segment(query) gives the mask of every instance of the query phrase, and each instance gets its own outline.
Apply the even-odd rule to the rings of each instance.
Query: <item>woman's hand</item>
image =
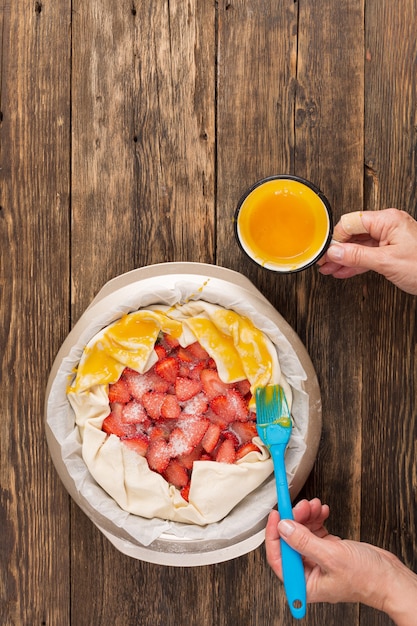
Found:
[[[280,520],[277,510],[271,512],[266,529],[266,550],[268,562],[275,573],[282,579],[280,537],[303,555],[305,570],[308,602],[361,602],[379,610],[387,612],[398,625],[409,625],[413,623],[417,598],[417,576],[409,570],[391,553],[368,544],[354,541],[343,540],[328,533],[323,524],[329,514],[329,508],[317,499],[310,501],[302,500],[293,510],[295,520]]]
[[[335,226],[333,236],[334,242],[319,262],[321,273],[339,278],[348,278],[367,271],[372,270],[381,274],[402,290],[411,294],[417,295],[417,223],[408,213],[392,208],[379,211],[368,211],[345,214]]]

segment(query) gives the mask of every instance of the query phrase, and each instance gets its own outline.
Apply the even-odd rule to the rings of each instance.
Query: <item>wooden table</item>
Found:
[[[346,211],[397,206],[417,217],[416,129],[416,1],[402,0],[401,9],[391,0],[286,0],[187,0],[88,0],[0,0],[0,139],[1,395],[0,622],[6,626],[92,626],[104,624],[154,626],[261,626],[292,624],[282,587],[266,563],[264,547],[229,562],[196,568],[163,567],[132,559],[118,552],[69,498],[51,462],[44,434],[44,397],[48,373],[62,341],[106,280],[134,268],[166,261],[195,261],[215,264],[240,271],[254,283],[298,333],[307,348],[317,373],[323,398],[323,432],[317,461],[301,496],[319,496],[331,506],[330,530],[338,535],[372,542],[393,551],[411,568],[417,569],[416,338],[416,298],[406,295],[372,272],[344,283],[318,274],[316,268],[294,275],[278,277],[247,262],[233,238],[233,215],[237,200],[251,182],[273,173],[295,173],[314,181],[330,199],[336,219]],[[309,605],[305,624],[389,625],[389,618],[361,605]]]

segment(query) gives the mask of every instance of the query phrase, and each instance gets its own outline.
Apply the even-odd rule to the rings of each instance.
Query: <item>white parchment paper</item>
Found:
[[[148,519],[125,512],[92,478],[82,458],[79,430],[75,425],[74,413],[67,399],[66,390],[86,345],[96,333],[127,313],[156,304],[172,305],[199,299],[231,309],[248,318],[269,337],[275,346],[282,372],[291,387],[293,395],[292,413],[294,421],[293,433],[285,456],[289,485],[306,449],[305,441],[308,425],[309,404],[308,397],[301,386],[306,375],[295,351],[288,340],[274,323],[256,310],[252,304],[242,296],[242,290],[230,288],[219,291],[218,285],[208,277],[186,276],[182,277],[158,277],[121,288],[105,297],[100,303],[89,308],[77,324],[83,328],[76,333],[76,339],[68,354],[62,361],[50,388],[47,404],[47,422],[61,449],[62,459],[77,491],[88,501],[93,522],[96,511],[98,519],[106,518],[121,536],[147,546],[160,536],[173,536],[192,540],[231,539],[244,532],[266,516],[276,502],[276,491],[273,476],[242,500],[223,520],[203,526],[166,521],[158,518]]]

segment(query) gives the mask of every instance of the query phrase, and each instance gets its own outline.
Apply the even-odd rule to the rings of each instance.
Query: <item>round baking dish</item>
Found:
[[[208,294],[218,294],[218,303],[222,305],[222,294],[228,294],[228,298],[246,302],[275,326],[291,346],[305,374],[300,384],[308,399],[308,423],[304,436],[305,448],[290,482],[290,490],[293,500],[303,486],[314,464],[321,434],[321,399],[316,374],[306,349],[293,329],[245,276],[231,270],[212,265],[195,263],[165,263],[137,269],[112,279],[99,292],[63,343],[51,370],[46,393],[45,416],[46,435],[51,456],[58,473],[69,494],[83,511],[119,551],[134,558],[153,563],[172,566],[199,566],[217,563],[238,557],[258,547],[263,541],[270,499],[275,493],[273,474],[253,495],[253,509],[267,493],[268,510],[264,510],[261,518],[238,525],[239,531],[232,536],[223,534],[221,524],[209,524],[206,532],[203,526],[197,538],[171,532],[169,526],[166,531],[158,532],[151,542],[141,543],[134,529],[136,516],[127,514],[126,523],[120,523],[120,517],[111,510],[118,505],[92,480],[89,489],[80,489],[74,477],[74,463],[69,464],[67,451],[64,444],[69,426],[57,423],[56,416],[60,412],[69,410],[69,404],[63,391],[57,387],[64,363],[74,357],[75,347],[86,344],[100,327],[100,323],[114,303],[130,301],[135,294],[141,294],[141,301],[144,307],[159,302],[158,290],[179,285],[196,286],[192,295],[195,299],[204,298]],[[239,518],[239,505],[231,513]],[[81,456],[76,462],[81,467],[83,463]]]

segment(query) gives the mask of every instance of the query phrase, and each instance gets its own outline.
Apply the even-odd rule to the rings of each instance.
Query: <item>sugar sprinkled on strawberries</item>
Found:
[[[249,380],[245,380],[234,383],[223,383],[218,374],[216,364],[203,347],[196,342],[186,347],[181,346],[176,338],[161,334],[154,349],[159,360],[146,372],[141,374],[127,367],[117,382],[109,385],[109,398],[111,413],[103,422],[102,428],[108,435],[113,434],[121,438],[124,444],[146,458],[150,469],[160,474],[179,490],[184,500],[188,501],[193,465],[195,461],[211,461],[231,464],[260,449],[251,441],[257,434],[254,413],[249,411],[248,404],[251,397]]]
[[[175,382],[175,392],[177,397],[180,402],[189,400],[199,393],[202,388],[201,381],[197,380],[186,377],[178,377]]]
[[[164,473],[165,479],[176,487],[180,489],[186,486],[189,482],[189,478],[188,471],[175,459],[171,459]]]
[[[186,415],[195,415],[193,416],[203,415],[207,411],[208,405],[208,401],[204,393],[199,393],[186,401],[181,403],[182,413]]]
[[[128,423],[144,423],[148,418],[147,414],[142,404],[135,401],[131,401],[123,406],[122,411],[121,418],[123,422]]]
[[[146,453],[147,460],[150,468],[155,471],[162,474],[166,469],[170,461],[170,455],[167,442],[161,438],[150,441],[149,446]]]
[[[168,419],[178,419],[181,413],[181,408],[178,400],[175,395],[171,394],[166,394],[163,402],[161,408],[161,417]]]
[[[122,378],[114,383],[109,385],[108,395],[110,404],[115,402],[124,404],[128,402],[131,398],[131,394],[128,387],[126,380]]]
[[[236,458],[236,453],[234,444],[231,439],[226,439],[221,443],[217,452],[216,459],[217,462],[226,463],[231,464],[235,462]]]
[[[155,370],[157,374],[170,383],[175,383],[178,373],[179,369],[179,365],[177,360],[173,357],[167,357],[155,363]]]
[[[211,453],[215,448],[220,438],[221,433],[221,429],[217,424],[210,422],[206,432],[203,437],[202,442],[203,447],[206,452]]]
[[[193,447],[188,441],[186,436],[183,430],[179,428],[173,430],[169,439],[169,448],[170,454],[173,458],[184,455],[188,455],[192,451]]]

